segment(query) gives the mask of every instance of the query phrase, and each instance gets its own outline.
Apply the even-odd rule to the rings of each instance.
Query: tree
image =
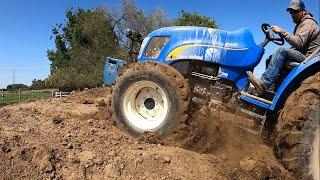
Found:
[[[119,45],[117,41],[117,38],[113,30],[111,14],[106,9],[102,8],[87,10],[80,8],[75,11],[71,9],[67,10],[66,13],[67,20],[65,24],[58,24],[52,29],[53,37],[55,40],[55,44],[56,50],[49,50],[47,53],[48,58],[51,62],[51,74],[46,83],[47,87],[59,87],[62,89],[82,89],[85,87],[93,87],[102,85],[103,81],[103,66],[105,57],[110,56],[116,56]],[[72,79],[66,80],[67,77]],[[78,78],[71,78],[75,76]]]
[[[196,12],[192,14],[192,13],[181,11],[179,17],[173,20],[174,25],[179,26],[196,26],[214,28],[218,28],[218,25],[217,25],[215,20],[210,17],[200,15],[200,13]]]
[[[121,46],[126,46],[128,41],[125,35],[127,29],[130,29],[141,34],[144,37],[148,35],[152,31],[159,28],[167,26],[172,26],[172,22],[167,17],[164,10],[159,8],[153,10],[149,12],[144,12],[138,9],[134,1],[130,0],[120,0],[121,8],[121,12],[113,12],[114,24],[114,28],[118,38]]]
[[[34,90],[46,89],[45,88],[45,81],[40,79],[36,80],[38,79],[34,79],[32,82],[31,87],[30,85],[29,89]]]
[[[104,8],[99,8],[87,10],[80,8],[76,10],[70,9],[66,11],[66,23],[62,24],[57,24],[52,30],[52,37],[54,38],[56,50],[47,50],[47,56],[51,63],[51,73],[49,77],[46,81],[46,87],[58,87],[65,90],[82,89],[86,87],[90,88],[103,85],[103,72],[104,60],[107,56],[111,57],[126,58],[127,46],[127,40],[125,36],[126,29],[129,28],[142,34],[145,36],[153,30],[170,24],[171,22],[167,19],[163,10],[157,9],[150,13],[146,13],[138,9],[133,1],[129,0],[120,0],[122,4],[121,12],[116,12],[112,15],[108,9]]]

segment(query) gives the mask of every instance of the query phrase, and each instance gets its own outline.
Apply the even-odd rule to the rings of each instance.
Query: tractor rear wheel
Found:
[[[299,88],[289,96],[281,113],[278,119],[278,123],[276,129],[276,134],[275,153],[278,157],[280,161],[286,168],[294,173],[298,178],[307,178],[320,179],[319,174],[319,162],[320,160],[319,151],[320,115],[319,106],[320,108],[320,73],[319,73],[305,80]]]
[[[163,136],[171,132],[177,124],[186,120],[187,116],[189,89],[188,83],[178,71],[167,65],[149,62],[145,62],[141,63],[133,63],[121,70],[120,75],[113,89],[113,94],[111,103],[117,124],[119,125],[131,134],[137,136],[145,132],[152,132],[159,136]]]

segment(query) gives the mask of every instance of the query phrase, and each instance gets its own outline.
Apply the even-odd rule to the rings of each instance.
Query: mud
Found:
[[[0,107],[0,179],[291,179],[292,175],[287,171],[283,167],[275,158],[271,147],[265,144],[262,139],[232,127],[230,122],[237,117],[234,115],[208,108],[203,108],[196,110],[188,121],[179,125],[176,131],[165,139],[156,138],[152,133],[147,133],[138,138],[134,138],[119,129],[112,119],[112,112],[109,106],[110,88],[97,88],[78,93],[73,93],[70,97],[59,99],[43,100]]]

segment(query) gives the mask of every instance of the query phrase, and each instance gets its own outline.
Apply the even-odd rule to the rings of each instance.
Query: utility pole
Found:
[[[14,65],[13,74],[13,84],[15,84],[15,67]]]

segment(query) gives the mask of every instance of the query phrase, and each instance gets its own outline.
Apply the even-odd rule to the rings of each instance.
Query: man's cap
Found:
[[[296,10],[305,9],[305,6],[303,1],[301,0],[292,0],[290,3],[289,8],[288,6],[287,11]]]

